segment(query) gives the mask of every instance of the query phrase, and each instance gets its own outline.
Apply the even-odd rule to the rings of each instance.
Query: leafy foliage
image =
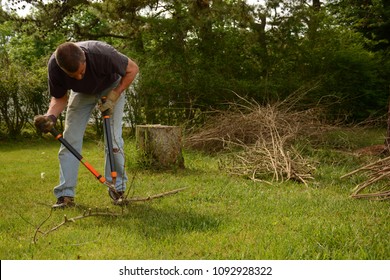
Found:
[[[386,1],[372,0],[359,5],[360,1],[346,0],[332,0],[327,2],[298,0],[290,1],[278,1],[268,0],[261,4],[248,4],[242,0],[207,1],[203,0],[187,0],[87,1],[46,1],[28,0],[27,3],[33,7],[30,13],[23,17],[11,10],[0,10],[0,27],[5,35],[0,47],[7,52],[7,62],[2,63],[19,65],[31,78],[27,84],[18,87],[19,96],[34,91],[33,98],[21,99],[27,102],[39,99],[42,104],[31,106],[35,109],[28,110],[28,119],[38,112],[44,111],[47,94],[45,87],[45,62],[59,43],[68,40],[104,40],[138,62],[141,72],[133,92],[129,94],[128,119],[139,123],[156,123],[197,125],[203,121],[202,112],[212,109],[225,109],[227,103],[236,101],[236,94],[263,104],[286,98],[301,87],[319,83],[315,90],[301,102],[301,106],[306,109],[318,103],[329,104],[328,119],[343,118],[350,122],[361,121],[368,117],[382,116],[386,111],[388,91],[388,77],[390,73],[388,42],[389,7]],[[0,125],[4,125],[4,119],[0,119]]]

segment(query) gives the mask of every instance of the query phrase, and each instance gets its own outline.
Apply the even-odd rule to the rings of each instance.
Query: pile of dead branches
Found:
[[[320,108],[305,110],[294,110],[294,106],[298,99],[295,95],[286,100],[272,104],[263,105],[259,104],[254,101],[249,101],[241,98],[244,104],[232,104],[228,110],[222,111],[216,111],[201,128],[190,133],[185,139],[185,147],[208,152],[217,152],[223,150],[232,143],[236,144],[251,145],[256,143],[260,139],[271,140],[275,130],[287,143],[299,136],[308,136],[316,134],[322,129],[320,117]]]
[[[313,179],[312,173],[315,169],[314,164],[301,155],[301,154],[294,146],[286,144],[285,140],[278,135],[277,131],[273,131],[270,142],[260,138],[252,145],[243,145],[243,151],[231,153],[231,156],[221,162],[221,166],[231,174],[246,177],[254,181],[260,181],[269,183],[274,181],[281,182],[288,180],[292,180],[306,184],[308,180]]]
[[[357,169],[349,173],[342,176],[341,178],[345,178],[354,175],[360,175],[366,178],[365,180],[356,186],[351,195],[351,197],[356,198],[362,198],[383,200],[390,199],[390,186],[389,182],[390,176],[390,157],[386,157],[375,162],[364,166]]]
[[[221,112],[210,121],[200,130],[188,136],[185,140],[186,147],[211,152],[224,150],[230,152],[231,156],[220,165],[232,174],[247,176],[252,180],[275,181],[295,180],[306,184],[307,179],[312,179],[313,164],[308,162],[294,146],[298,139],[307,138],[319,133],[323,128],[319,116],[319,112],[313,109],[297,111],[293,109],[296,100],[291,99],[273,104],[262,105],[244,100],[244,105],[234,104],[230,110]]]

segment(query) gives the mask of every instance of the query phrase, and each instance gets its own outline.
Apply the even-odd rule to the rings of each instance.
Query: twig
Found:
[[[52,215],[54,209],[51,209],[49,216],[42,222],[40,224],[36,229],[33,239],[35,245],[38,240],[37,236],[39,232],[44,236],[45,236],[52,232],[57,230],[66,224],[74,222],[78,220],[90,217],[101,216],[105,216],[118,217],[123,215],[124,206],[123,208],[122,206],[121,213],[110,213],[107,206],[106,212],[99,212],[97,208],[95,212],[92,211],[92,208],[85,210],[83,214],[75,217],[69,218],[64,214],[64,219],[61,223],[46,231],[45,232],[41,231],[41,227],[47,222]],[[124,199],[122,203],[117,205],[123,206],[128,204],[132,202],[141,202],[148,201],[170,195],[175,194],[183,190],[187,189],[187,187],[177,189],[158,194],[146,197]]]
[[[61,227],[68,223],[74,222],[81,219],[89,217],[98,216],[110,216],[115,217],[120,216],[120,214],[108,212],[108,208],[107,207],[107,212],[92,212],[92,208],[89,208],[88,212],[86,211],[81,215],[75,217],[69,218],[65,214],[64,217],[64,221],[59,224],[55,226],[47,231],[43,232],[40,229],[43,225],[50,217],[52,214],[53,210],[51,210],[49,217],[48,217],[40,224],[36,230],[34,236],[33,241],[34,245],[38,240],[37,236],[38,232],[42,234],[42,236],[45,236],[52,232],[57,230]]]
[[[154,195],[151,196],[138,198],[134,197],[130,199],[127,199],[131,202],[137,202],[148,201],[154,199],[163,197],[169,195],[175,194],[188,188],[186,187],[182,187],[184,188],[177,189]]]
[[[145,197],[133,197],[129,199],[126,199],[126,198],[120,201],[116,202],[114,202],[114,205],[118,205],[122,206],[123,205],[127,205],[133,202],[143,202],[152,200],[158,198],[162,198],[162,197],[170,195],[175,194],[183,190],[187,189],[187,187],[185,187],[183,188],[177,189],[154,195]]]
[[[53,209],[52,207],[49,215],[44,221],[41,222],[41,223],[37,228],[34,235],[33,240],[33,241],[35,244],[37,240],[37,236],[38,232],[42,233],[44,232],[40,231],[40,229],[47,220],[51,217],[53,210]]]
[[[375,198],[379,200],[383,200],[390,199],[390,191],[383,191],[385,192],[380,192],[364,194],[355,194],[351,195],[351,197],[356,198]]]
[[[386,161],[390,160],[390,156],[379,160],[375,162],[359,168],[355,170],[340,177],[342,179],[349,176],[353,175],[363,170],[371,170],[368,168],[375,166],[376,166],[381,163]]]
[[[368,177],[365,181],[357,185],[352,191],[351,198],[364,198],[377,199],[381,200],[390,199],[390,190],[386,190],[379,192],[362,194],[361,192],[368,187],[378,182],[383,179],[390,178],[390,168],[386,166],[389,163],[385,162],[390,159],[390,157],[387,157],[359,168],[340,177],[341,178],[345,178],[352,175],[359,173],[359,172],[366,173]],[[389,184],[386,186],[389,187]]]

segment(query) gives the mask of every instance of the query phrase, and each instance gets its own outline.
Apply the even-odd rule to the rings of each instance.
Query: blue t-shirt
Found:
[[[49,92],[51,96],[58,98],[63,97],[70,89],[76,92],[88,94],[96,94],[106,89],[122,76],[125,75],[128,62],[128,58],[106,43],[98,41],[85,41],[74,43],[77,45],[84,51],[86,58],[86,71],[82,80],[78,80],[70,77],[58,66],[54,54],[50,58],[48,64],[48,76]]]

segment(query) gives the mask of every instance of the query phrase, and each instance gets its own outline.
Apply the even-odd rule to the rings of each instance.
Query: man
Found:
[[[58,116],[67,106],[63,137],[81,154],[83,138],[88,121],[95,106],[99,103],[99,110],[103,112],[108,111],[111,116],[110,120],[113,139],[113,152],[117,177],[115,185],[117,193],[108,191],[112,199],[119,199],[125,191],[127,178],[124,168],[125,162],[123,149],[124,143],[122,136],[122,120],[125,102],[124,90],[129,87],[135,78],[139,70],[136,63],[106,43],[95,41],[85,41],[74,43],[70,42],[62,43],[48,61],[48,81],[51,100],[47,114],[34,117],[34,125],[44,133],[49,132],[56,122]],[[62,144],[59,151],[60,173],[60,182],[53,190],[58,201],[52,207],[59,208],[74,206],[74,200],[78,174],[79,162]],[[112,181],[108,156],[106,150],[105,176],[108,181]],[[105,96],[107,100],[103,103],[98,102]]]

